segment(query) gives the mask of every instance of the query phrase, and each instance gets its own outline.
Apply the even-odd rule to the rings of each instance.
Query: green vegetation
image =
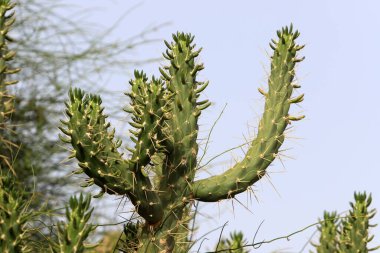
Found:
[[[239,232],[234,232],[230,234],[230,238],[223,238],[218,244],[216,250],[216,252],[220,251],[221,252],[243,253],[249,253],[249,251],[244,247],[247,245],[247,241],[243,238],[243,233]]]
[[[372,248],[369,248],[368,243],[372,241],[374,237],[369,235],[369,228],[377,225],[370,224],[370,220],[375,216],[376,212],[374,209],[369,209],[372,199],[371,195],[367,196],[366,192],[362,193],[355,193],[354,198],[355,202],[350,203],[351,209],[347,215],[341,218],[337,214],[336,212],[324,212],[324,219],[320,221],[321,224],[318,228],[320,235],[319,244],[313,244],[316,248],[316,253],[328,253],[332,252],[343,253],[365,252],[374,251],[380,248],[380,246]]]
[[[149,77],[142,71],[136,70],[127,93],[130,103],[125,109],[130,117],[130,141],[134,143],[125,156],[122,150],[122,143],[108,121],[100,96],[75,88],[70,89],[66,109],[66,118],[61,120],[61,140],[72,146],[70,158],[76,159],[80,168],[73,173],[87,175],[83,187],[94,186],[101,189],[95,198],[101,197],[104,193],[126,197],[134,206],[136,218],[124,223],[124,229],[118,234],[108,233],[112,237],[103,248],[103,252],[189,252],[194,242],[190,236],[191,229],[189,225],[194,218],[193,202],[216,202],[233,198],[238,194],[246,191],[264,176],[268,167],[276,158],[285,138],[284,132],[291,122],[300,120],[304,117],[288,115],[291,105],[303,102],[304,95],[293,97],[294,89],[301,88],[294,83],[296,65],[304,59],[297,56],[303,46],[295,43],[300,34],[291,26],[280,29],[270,45],[272,49],[270,73],[268,79],[268,90],[258,89],[265,99],[265,105],[256,136],[251,142],[244,158],[224,173],[197,180],[201,160],[198,146],[199,116],[212,103],[200,97],[209,83],[198,79],[198,73],[205,67],[198,60],[201,49],[196,48],[193,35],[179,32],[173,35],[173,42],[164,41],[168,49],[162,54],[168,63],[160,70],[160,77]],[[10,86],[17,83],[11,76],[20,71],[11,61],[15,55],[9,44],[15,41],[8,34],[14,23],[14,5],[8,0],[0,0],[0,202],[0,251],[5,253],[28,252],[102,252],[91,236],[98,226],[91,223],[91,195],[71,197],[66,207],[66,217],[52,225],[44,224],[45,215],[60,214],[60,208],[53,209],[48,205],[33,205],[35,198],[27,168],[31,166],[33,155],[31,148],[21,149],[25,135],[17,133],[18,128],[12,124],[26,119],[19,98],[11,93]],[[368,249],[368,244],[374,237],[369,235],[370,221],[376,212],[369,209],[372,197],[358,192],[349,214],[341,219],[334,213],[324,213],[324,219],[319,223],[320,241],[315,246],[317,252],[369,252],[379,248]],[[216,246],[215,252],[227,252],[244,253],[254,246],[247,243],[242,233],[232,233],[229,238],[221,238]],[[47,117],[44,104],[35,116],[34,123]],[[37,167],[42,166],[44,159],[40,159]],[[48,121],[41,120],[41,128]],[[18,149],[22,158],[15,155]],[[33,129],[39,129],[39,125],[34,125]]]

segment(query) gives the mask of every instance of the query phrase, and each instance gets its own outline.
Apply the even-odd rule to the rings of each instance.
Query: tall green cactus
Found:
[[[130,81],[131,91],[127,94],[130,99],[130,105],[126,110],[131,116],[131,139],[135,144],[127,159],[118,150],[122,142],[114,138],[115,129],[110,130],[99,95],[85,94],[81,89],[71,89],[69,93],[70,100],[66,103],[68,120],[62,120],[63,125],[60,129],[68,137],[60,136],[63,141],[71,144],[73,148],[71,157],[78,159],[80,169],[74,173],[87,173],[86,187],[95,184],[101,188],[101,193],[125,195],[130,199],[136,211],[146,222],[136,228],[135,239],[128,240],[136,242],[128,252],[183,252],[181,245],[188,244],[186,230],[188,205],[193,201],[214,202],[231,198],[244,191],[264,176],[267,167],[277,156],[279,149],[285,138],[284,132],[289,123],[304,118],[289,115],[289,105],[303,101],[303,95],[292,98],[293,89],[300,87],[293,82],[295,74],[295,65],[303,59],[297,57],[297,52],[304,47],[299,45],[295,41],[300,34],[290,26],[277,31],[278,39],[269,44],[273,50],[271,61],[271,70],[268,82],[269,91],[259,90],[265,97],[265,107],[256,138],[252,141],[244,159],[222,174],[201,180],[196,180],[198,146],[197,142],[198,130],[198,119],[202,111],[210,105],[209,100],[200,100],[199,96],[209,83],[197,80],[197,73],[205,67],[196,60],[202,49],[195,49],[194,35],[179,33],[173,35],[173,43],[164,42],[168,48],[163,55],[168,61],[168,65],[161,69],[161,77],[148,79],[143,72],[135,71],[135,78]]]

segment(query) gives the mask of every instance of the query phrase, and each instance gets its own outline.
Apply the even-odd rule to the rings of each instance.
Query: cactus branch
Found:
[[[58,225],[58,243],[52,246],[51,249],[53,253],[81,253],[85,252],[85,249],[91,249],[97,245],[88,245],[84,242],[90,234],[96,227],[88,224],[90,218],[93,210],[93,208],[90,209],[91,198],[89,194],[85,199],[81,193],[80,198],[72,197],[70,198],[69,205],[66,209],[66,213],[67,223],[61,222]]]
[[[242,161],[236,164],[230,169],[223,174],[200,180],[194,182],[193,189],[194,198],[201,201],[212,202],[232,197],[237,194],[245,191],[253,184],[263,177],[268,166],[276,157],[280,147],[284,141],[285,137],[284,132],[288,124],[296,118],[289,115],[289,108],[292,103],[300,103],[303,99],[303,95],[292,99],[293,88],[293,81],[295,74],[295,64],[303,59],[297,58],[297,53],[302,47],[296,44],[295,40],[299,35],[298,31],[292,31],[292,26],[288,29],[287,27],[278,32],[278,40],[272,43],[273,54],[271,58],[271,70],[268,82],[269,89],[267,93],[262,90],[259,92],[265,95],[265,107],[256,138],[252,141],[251,145]]]
[[[78,173],[83,172],[91,178],[87,181],[87,186],[95,184],[101,187],[102,192],[113,194],[128,195],[131,200],[138,209],[139,213],[149,222],[156,223],[162,219],[162,209],[156,192],[152,190],[152,186],[148,177],[143,174],[139,163],[135,160],[124,160],[117,149],[121,144],[120,140],[114,140],[114,131],[109,131],[110,123],[106,121],[107,116],[103,112],[104,108],[100,107],[102,102],[99,96],[91,95],[85,95],[80,89],[70,90],[70,103],[67,103],[67,108],[66,113],[70,120],[62,123],[67,127],[61,127],[62,132],[70,138],[61,137],[62,140],[71,143],[74,149],[75,156],[79,162],[80,169]]]
[[[30,234],[27,225],[37,215],[29,210],[29,208],[31,201],[26,199],[29,197],[17,182],[12,175],[6,176],[0,175],[0,252],[33,252],[31,245],[27,242],[31,235]]]

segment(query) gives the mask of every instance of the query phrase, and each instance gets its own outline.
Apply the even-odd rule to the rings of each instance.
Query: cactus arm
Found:
[[[299,86],[293,85],[293,80],[295,73],[294,68],[297,62],[303,60],[297,58],[296,54],[303,46],[296,45],[295,40],[299,35],[298,31],[294,32],[286,27],[277,32],[278,36],[278,41],[273,41],[271,47],[274,51],[271,60],[271,71],[268,82],[269,86],[268,92],[260,91],[265,97],[265,107],[263,116],[260,121],[257,136],[252,142],[243,160],[238,163],[224,173],[208,178],[200,180],[194,182],[193,189],[193,197],[198,200],[208,202],[213,202],[232,197],[237,194],[247,190],[247,188],[264,176],[266,169],[269,165],[276,157],[285,137],[284,132],[290,121],[302,119],[289,116],[289,109],[291,104],[303,101],[303,95],[295,98],[291,98],[293,89]]]
[[[67,223],[61,222],[58,223],[58,243],[52,246],[51,251],[54,253],[81,253],[86,252],[86,249],[90,249],[95,247],[98,245],[86,245],[84,241],[86,240],[89,235],[96,227],[88,224],[90,218],[93,210],[93,208],[90,209],[91,198],[89,194],[85,199],[81,193],[80,198],[71,197],[69,203],[69,207],[66,207],[66,213]]]
[[[339,230],[338,229],[338,217],[336,212],[328,213],[330,212],[324,212],[324,219],[320,221],[320,225],[318,227],[319,232],[320,230],[321,236],[320,234],[319,244],[316,244],[312,243],[313,246],[316,247],[317,253],[321,253],[338,252],[338,248],[339,244],[338,237]]]
[[[198,151],[197,137],[198,135],[198,118],[202,110],[211,104],[206,100],[202,102],[198,101],[200,92],[206,88],[207,83],[201,83],[196,80],[197,73],[203,69],[203,64],[196,63],[196,58],[202,49],[195,50],[195,44],[192,43],[194,38],[191,34],[178,33],[173,35],[173,42],[169,43],[165,41],[165,43],[168,48],[163,56],[168,60],[169,64],[160,70],[162,79],[165,80],[167,91],[170,97],[170,117],[164,123],[161,137],[165,157],[164,162],[165,166],[162,167],[162,176],[160,182],[160,196],[164,204],[182,209],[183,204],[188,202],[184,198],[189,190],[189,186],[194,179],[196,163],[196,158]],[[177,213],[180,220],[181,214]]]
[[[160,199],[156,190],[148,177],[149,171],[148,171],[154,162],[152,160],[155,154],[162,149],[158,136],[160,133],[160,128],[168,114],[167,95],[163,87],[162,81],[154,78],[149,82],[143,72],[135,71],[135,79],[130,81],[132,88],[130,93],[127,93],[131,100],[130,107],[125,110],[132,114],[132,120],[129,124],[136,129],[129,131],[137,138],[130,137],[135,144],[134,149],[129,149],[132,153],[130,161],[133,165],[133,171],[135,171],[135,181],[136,189],[128,196],[136,207],[138,213],[146,219],[151,224],[159,223],[163,217],[163,208]]]
[[[131,98],[130,107],[125,109],[125,111],[132,114],[132,120],[129,124],[135,129],[130,131],[134,137],[130,137],[135,144],[135,148],[130,150],[132,153],[131,161],[142,169],[151,161],[151,157],[161,148],[158,138],[159,130],[167,116],[169,109],[167,105],[166,96],[162,81],[153,77],[152,81],[149,84],[146,75],[142,72],[135,71],[135,79],[130,81],[132,87],[131,92],[125,94]]]
[[[374,251],[380,249],[380,246],[372,248],[368,248],[368,243],[373,240],[374,236],[369,234],[369,229],[375,225],[370,224],[370,220],[374,217],[376,213],[376,209],[369,209],[372,201],[372,196],[365,193],[366,192],[362,193],[354,193],[354,198],[355,202],[350,202],[351,208],[349,214],[342,222],[342,227],[340,235],[340,243],[339,252],[343,253],[346,252],[365,252]]]
[[[11,253],[16,252],[34,252],[33,247],[29,242],[32,235],[30,229],[28,229],[29,222],[35,218],[40,214],[37,212],[33,212],[29,210],[31,202],[30,197],[18,183],[12,175],[8,175],[4,176],[0,174],[0,252],[7,252]]]
[[[121,154],[116,149],[121,145],[121,141],[115,140],[113,131],[109,131],[110,124],[106,120],[107,116],[103,114],[102,102],[99,96],[87,95],[79,89],[74,89],[69,91],[70,103],[66,103],[67,108],[66,113],[69,118],[67,122],[62,121],[66,128],[60,127],[61,131],[70,138],[61,137],[62,141],[71,143],[74,148],[72,157],[76,157],[79,162],[80,170],[74,173],[86,173],[90,178],[87,182],[87,186],[94,184],[99,185],[105,192],[114,193],[125,194],[133,188],[133,173],[129,168],[130,164],[124,161]]]
[[[191,34],[178,33],[173,35],[174,42],[171,43],[165,42],[168,48],[164,56],[170,63],[169,65],[160,70],[162,77],[166,82],[167,91],[171,94],[171,104],[170,119],[165,121],[163,133],[163,144],[165,148],[166,159],[162,174],[164,175],[160,183],[160,189],[166,192],[162,194],[164,198],[175,192],[178,199],[178,194],[182,194],[184,190],[193,179],[195,174],[196,158],[198,151],[197,139],[198,133],[198,118],[202,110],[211,104],[206,100],[202,102],[197,101],[201,91],[206,88],[207,84],[196,81],[196,76],[199,71],[203,69],[203,64],[197,64],[195,59],[199,54],[201,49],[194,51],[195,45],[192,43],[194,38]]]
[[[102,191],[112,194],[128,195],[132,202],[137,208],[138,213],[149,222],[155,223],[162,219],[162,210],[160,201],[155,191],[152,190],[152,186],[148,177],[144,176],[137,163],[131,160],[124,160],[117,149],[121,145],[121,141],[114,139],[114,131],[109,131],[110,123],[105,120],[107,116],[103,114],[102,102],[99,96],[91,95],[87,95],[82,91],[78,89],[74,89],[69,91],[70,103],[66,103],[67,108],[66,113],[70,120],[61,122],[66,126],[59,129],[70,138],[60,136],[62,141],[70,143],[74,147],[72,157],[76,157],[79,162],[80,169],[74,173],[86,173],[89,177],[85,186],[89,186],[95,184],[101,187]]]

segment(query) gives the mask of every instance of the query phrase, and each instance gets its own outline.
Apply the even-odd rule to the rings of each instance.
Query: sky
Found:
[[[211,221],[203,217],[198,220],[199,236],[228,222],[224,230],[225,235],[234,230],[242,230],[250,242],[256,234],[256,242],[290,234],[315,222],[322,215],[324,210],[343,212],[348,210],[354,191],[367,191],[373,194],[373,207],[380,210],[379,164],[380,86],[379,64],[380,54],[380,17],[378,13],[380,2],[376,1],[327,0],[311,1],[247,1],[203,1],[199,0],[187,1],[162,0],[158,1],[87,0],[77,1],[64,1],[92,10],[84,17],[98,28],[107,28],[128,10],[135,8],[120,23],[110,39],[125,39],[148,27],[169,22],[153,34],[154,38],[170,40],[173,32],[180,31],[189,32],[195,35],[195,43],[204,49],[199,57],[206,67],[199,75],[199,80],[209,80],[210,84],[203,95],[214,103],[202,116],[200,124],[201,134],[206,134],[226,104],[226,108],[212,134],[212,141],[206,157],[210,158],[225,150],[238,145],[253,136],[263,107],[263,99],[257,91],[257,87],[266,87],[266,79],[269,69],[270,39],[275,38],[276,30],[291,23],[301,32],[298,42],[307,46],[299,54],[307,58],[297,66],[297,80],[302,87],[299,92],[305,94],[305,100],[298,106],[293,106],[292,113],[305,114],[305,120],[294,123],[286,141],[282,158],[283,164],[277,160],[268,170],[269,177],[264,178],[254,185],[255,197],[244,194],[239,195],[238,200],[202,205],[202,211],[212,217]],[[302,250],[317,228],[312,227],[299,234],[263,246],[252,252],[308,252],[309,247]],[[161,41],[135,51],[131,57],[138,59],[160,57],[165,47]],[[109,82],[109,90],[126,91],[132,69],[127,69],[125,74],[113,75]],[[235,151],[224,156],[215,166],[214,174],[226,169],[243,153]],[[200,252],[210,249],[217,240],[220,230],[208,235]],[[158,75],[158,68],[162,63],[144,66],[146,73]],[[380,228],[374,228],[375,240],[380,241]],[[374,222],[380,224],[380,215],[375,217]]]

